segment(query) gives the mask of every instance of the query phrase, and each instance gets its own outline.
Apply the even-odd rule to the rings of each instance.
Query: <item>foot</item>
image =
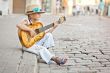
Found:
[[[62,65],[66,63],[67,61],[67,59],[65,58],[61,58],[57,57],[56,56],[55,61],[58,65],[61,65],[62,63]]]

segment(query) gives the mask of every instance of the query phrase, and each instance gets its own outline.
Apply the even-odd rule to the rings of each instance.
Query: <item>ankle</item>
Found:
[[[56,57],[52,57],[51,59],[52,61],[56,61]]]

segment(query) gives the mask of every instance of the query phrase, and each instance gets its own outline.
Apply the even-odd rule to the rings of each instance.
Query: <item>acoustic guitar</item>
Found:
[[[23,46],[27,48],[31,47],[31,46],[43,38],[45,34],[45,30],[46,30],[54,26],[54,23],[52,23],[43,27],[43,24],[40,22],[36,22],[30,25],[28,25],[28,27],[34,30],[36,30],[34,31],[38,34],[33,37],[30,36],[29,32],[24,31],[19,29],[18,32],[19,39],[22,45]],[[64,22],[65,20],[66,22],[66,20],[65,16],[61,16],[63,17],[60,17],[58,21],[55,21],[59,24],[60,24]]]

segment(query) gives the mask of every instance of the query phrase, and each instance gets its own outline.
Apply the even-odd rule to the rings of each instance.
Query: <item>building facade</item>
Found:
[[[46,11],[46,13],[56,14],[59,13],[64,13],[68,15],[72,15],[73,7],[75,5],[85,6],[89,5],[91,6],[98,7],[98,5],[100,1],[101,0],[0,0],[0,12],[1,10],[3,15],[14,14],[24,14],[25,12],[25,10],[27,6],[32,4],[36,4],[40,7]],[[105,16],[107,12],[108,13],[110,12],[108,12],[109,10],[110,0],[104,0],[106,6],[105,7]]]
[[[0,14],[5,15],[9,13],[9,6],[8,8],[9,4],[9,0],[0,0],[0,12],[3,12]]]
[[[24,14],[25,12],[26,7],[29,5],[35,4],[39,6],[39,7],[43,9],[48,13],[54,13],[55,5],[56,0],[10,0],[9,5],[10,9],[9,7],[9,14]]]
[[[56,4],[57,0],[0,0],[0,12],[1,10],[3,15],[16,14],[24,14],[25,12],[26,7],[29,5],[36,4],[43,9],[48,13],[56,14]],[[60,2],[64,2],[63,1],[63,0],[61,0],[60,1]],[[62,4],[63,3],[60,3],[60,7]],[[65,0],[64,1],[66,1],[67,3],[67,0]]]

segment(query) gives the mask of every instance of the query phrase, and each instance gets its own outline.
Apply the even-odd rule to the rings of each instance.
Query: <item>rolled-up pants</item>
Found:
[[[54,42],[53,37],[51,33],[46,33],[44,37],[38,42],[36,43],[31,47],[26,49],[26,51],[28,51],[36,54],[41,56],[41,57],[48,65],[51,61],[51,59],[54,55],[49,52],[47,48],[54,46]]]

